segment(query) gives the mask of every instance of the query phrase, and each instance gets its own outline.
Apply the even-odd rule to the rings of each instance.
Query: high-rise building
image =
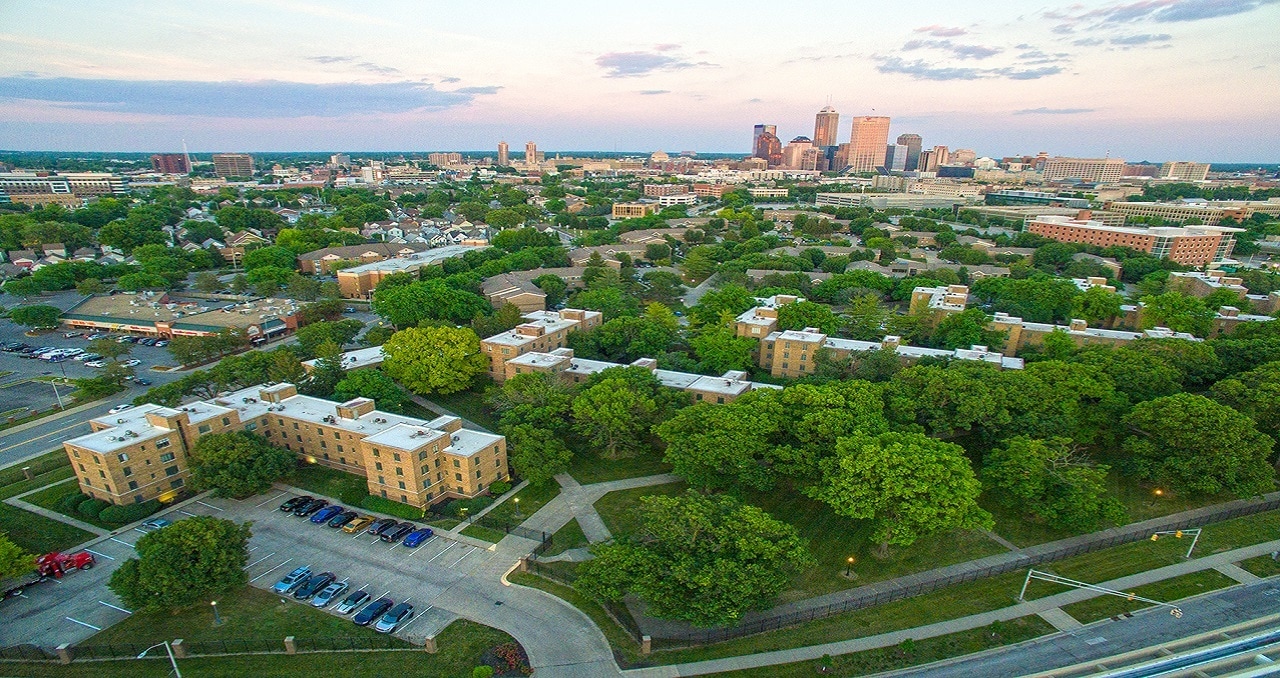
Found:
[[[862,116],[854,118],[851,129],[850,149],[847,160],[849,168],[854,172],[873,172],[876,168],[884,165],[890,122],[890,118],[886,116]]]
[[[760,136],[766,133],[774,135],[776,138],[776,125],[766,124],[756,124],[753,128],[752,153],[754,153],[757,147]]]
[[[940,166],[948,164],[950,160],[950,154],[947,146],[934,146],[931,150],[922,152],[918,163],[917,170],[924,172],[937,172]]]
[[[151,155],[151,163],[154,171],[170,174],[186,174],[190,172],[190,168],[187,161],[186,155],[181,153],[163,153]]]
[[[900,135],[895,142],[907,148],[905,159],[905,171],[916,171],[919,167],[919,158],[922,147],[922,138],[919,134],[910,133]]]
[[[1056,181],[1071,180],[1090,183],[1103,183],[1119,181],[1126,163],[1121,158],[1081,158],[1055,157],[1044,159],[1043,176],[1044,181]]]
[[[976,152],[970,149],[957,149],[951,153],[948,164],[959,165],[972,165],[977,158]]]
[[[797,136],[783,148],[781,165],[789,169],[806,170],[817,170],[818,159],[821,153],[820,149],[816,148],[813,143],[808,137]]]
[[[1210,168],[1210,163],[1199,163],[1187,161],[1173,161],[1163,163],[1160,168],[1158,177],[1164,179],[1174,179],[1193,182],[1204,181]]]
[[[239,153],[217,153],[212,156],[215,174],[221,177],[251,177],[253,173],[253,159],[251,155]]]
[[[813,140],[813,145],[817,147],[837,146],[839,114],[832,106],[828,105],[819,111],[816,116]]]
[[[344,153],[331,154],[329,164],[334,167],[350,167],[352,164],[351,155]]]
[[[1149,228],[1111,227],[1095,221],[1047,215],[1029,220],[1025,228],[1027,232],[1062,242],[1083,243],[1101,247],[1120,246],[1192,266],[1201,266],[1226,259],[1230,256],[1235,243],[1234,234],[1245,229],[1214,226],[1155,227]]]
[[[535,164],[539,161],[537,147],[535,142],[530,141],[526,143],[525,160],[525,164]]]
[[[908,147],[900,144],[889,144],[886,148],[886,154],[884,167],[889,171],[905,171],[908,157]]]
[[[497,166],[509,166],[509,147],[508,143],[504,141],[499,141],[497,149]]]
[[[767,162],[768,166],[773,167],[782,164],[782,144],[776,135],[770,131],[765,131],[756,137],[753,152],[753,157],[763,159]]]

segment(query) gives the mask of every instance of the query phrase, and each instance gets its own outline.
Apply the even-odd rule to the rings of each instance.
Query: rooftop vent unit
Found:
[[[387,419],[379,417],[373,419],[374,423],[387,423]]]
[[[460,436],[454,435],[452,436],[451,437],[451,441],[454,442],[458,442]]]

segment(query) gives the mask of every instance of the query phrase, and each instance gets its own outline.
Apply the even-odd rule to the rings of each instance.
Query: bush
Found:
[[[102,509],[98,518],[104,522],[122,525],[141,520],[151,515],[159,510],[162,506],[158,500],[151,500],[146,502],[120,506],[113,505]]]
[[[492,495],[496,497],[504,494],[510,491],[512,487],[510,483],[503,481],[498,481],[491,484],[489,488]]]
[[[472,499],[454,499],[446,502],[439,508],[438,512],[444,515],[452,517],[461,517],[463,508],[467,509],[466,514],[472,517],[480,510],[493,503],[495,497],[489,496],[480,496]]]
[[[358,504],[363,508],[375,512],[383,513],[410,520],[421,520],[424,512],[419,508],[377,496],[368,495]]]
[[[65,513],[75,512],[81,503],[85,502],[91,498],[79,492],[66,495],[59,501],[58,505],[60,510]]]
[[[473,667],[472,678],[492,678],[494,675],[494,671],[493,667],[485,665]]]
[[[371,496],[367,493],[367,484],[363,479],[359,479],[355,482],[351,483],[343,483],[337,495],[339,499],[343,504],[351,506],[358,506],[363,505],[364,501]]]
[[[96,519],[105,508],[110,505],[109,503],[98,499],[89,499],[80,503],[77,507],[77,511],[81,514],[88,517]]]

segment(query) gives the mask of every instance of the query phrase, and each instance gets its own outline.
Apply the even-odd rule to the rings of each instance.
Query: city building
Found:
[[[1221,219],[1228,217],[1240,222],[1250,217],[1254,212],[1246,203],[1238,204],[1211,204],[1207,202],[1136,202],[1115,201],[1104,204],[1107,210],[1123,214],[1130,217],[1159,218],[1167,221],[1182,222],[1195,219],[1206,225],[1217,225]]]
[[[292,299],[259,299],[240,302],[216,302],[204,299],[181,299],[162,292],[119,293],[86,297],[62,314],[63,322],[74,329],[97,332],[120,332],[167,338],[178,336],[210,336],[227,329],[242,330],[249,340],[279,336],[298,328],[297,305]]]
[[[643,195],[647,197],[655,197],[686,194],[690,192],[690,188],[687,184],[655,183],[646,183],[643,187]]]
[[[693,194],[686,193],[684,194],[676,194],[660,196],[657,200],[659,207],[666,207],[680,205],[694,205],[698,203],[698,197]]]
[[[1154,178],[1159,175],[1160,165],[1141,163],[1139,164],[1126,164],[1123,169],[1122,174],[1123,177],[1145,177]]]
[[[466,252],[488,248],[480,245],[450,245],[416,253],[408,256],[386,259],[339,270],[337,276],[340,291],[343,297],[365,299],[370,298],[378,283],[385,277],[399,272],[414,273],[422,267],[441,263],[445,260],[463,256]]]
[[[914,171],[918,170],[919,164],[919,158],[922,147],[922,137],[917,134],[908,133],[900,135],[896,140],[896,145],[906,146],[906,150],[905,171]]]
[[[908,158],[908,147],[900,144],[890,144],[886,146],[885,169],[892,172],[905,172]]]
[[[657,206],[652,203],[645,203],[634,202],[630,203],[614,203],[612,207],[612,219],[622,219],[641,218],[657,212]],[[696,200],[696,196],[692,196]]]
[[[1039,346],[1050,333],[1058,332],[1071,339],[1076,346],[1099,345],[1117,346],[1140,339],[1161,339],[1172,338],[1196,341],[1203,341],[1187,333],[1174,332],[1168,328],[1157,327],[1142,331],[1131,331],[1089,327],[1085,320],[1075,318],[1067,325],[1029,322],[1002,312],[996,312],[988,325],[988,329],[1006,333],[1004,354],[1012,356],[1029,346]]]
[[[952,285],[936,287],[917,287],[913,289],[909,306],[909,314],[933,313],[944,315],[963,312],[967,306],[969,289],[966,285]]]
[[[816,114],[814,134],[812,140],[813,145],[819,148],[837,146],[839,114],[832,106],[827,105]]]
[[[462,154],[455,152],[435,152],[428,154],[428,163],[439,167],[461,165],[463,162]]]
[[[1242,278],[1231,276],[1221,270],[1211,270],[1204,272],[1193,271],[1189,272],[1171,272],[1168,279],[1167,288],[1172,291],[1177,291],[1194,297],[1205,297],[1218,290],[1224,289],[1233,293],[1242,301],[1248,297],[1248,289],[1244,286]]]
[[[713,197],[718,199],[722,197],[724,193],[730,192],[734,190],[735,186],[723,183],[694,183],[693,188],[694,194],[699,197]]]
[[[785,168],[803,170],[817,170],[821,152],[808,137],[797,136],[783,148],[780,165]]]
[[[762,339],[776,331],[778,319],[778,310],[783,306],[805,300],[793,295],[775,295],[767,298],[756,298],[757,305],[740,314],[735,320],[735,334],[740,337],[756,339]]]
[[[968,349],[945,350],[903,345],[899,336],[888,335],[880,342],[862,341],[829,337],[815,328],[771,333],[761,341],[759,352],[759,365],[768,370],[773,377],[798,378],[812,375],[816,368],[815,360],[819,350],[825,350],[832,359],[840,359],[853,353],[884,349],[894,351],[901,360],[915,360],[923,357],[948,358],[963,360],[975,360],[992,364],[1002,369],[1023,369],[1023,359],[1004,355],[985,346],[975,345]]]
[[[1107,226],[1097,221],[1073,219],[1062,216],[1041,216],[1027,222],[1026,231],[1062,242],[1084,243],[1101,247],[1122,246],[1187,265],[1200,266],[1228,259],[1235,244],[1233,233],[1244,231],[1237,228],[1202,226],[1137,228]]]
[[[526,322],[510,330],[481,340],[481,351],[489,357],[489,375],[496,382],[503,382],[506,377],[505,362],[530,352],[547,353],[566,346],[566,337],[572,331],[588,331],[602,324],[604,318],[600,312],[577,309],[564,309],[559,311],[545,311],[528,313],[523,316]]]
[[[398,243],[374,242],[369,244],[330,247],[305,253],[297,257],[300,272],[308,274],[331,274],[340,269],[388,259],[408,257],[428,249],[427,245],[419,243]]]
[[[1107,183],[1119,181],[1125,167],[1124,159],[1117,158],[1087,158],[1053,157],[1045,160],[1042,176],[1044,181],[1068,181],[1086,183]]]
[[[785,188],[757,187],[751,187],[747,189],[748,193],[752,198],[773,199],[785,199],[789,197],[789,189]]]
[[[855,207],[866,206],[878,209],[900,208],[916,210],[921,209],[952,208],[970,202],[970,198],[918,194],[828,193],[816,193],[815,204],[819,207],[826,205]]]
[[[1062,197],[1055,193],[1025,190],[1004,189],[988,192],[983,199],[986,205],[1043,205],[1076,208],[1081,209],[1089,209],[1091,203],[1086,198]]]
[[[918,163],[917,170],[921,172],[930,172],[937,173],[940,167],[947,164],[950,159],[950,154],[947,146],[934,146],[932,149],[921,152]]]
[[[295,385],[285,383],[255,386],[173,408],[147,404],[89,421],[93,432],[63,443],[84,494],[120,506],[154,499],[171,500],[188,485],[190,456],[200,436],[231,431],[250,431],[297,454],[298,459],[366,477],[369,494],[422,508],[447,498],[470,498],[483,493],[492,483],[508,479],[505,437],[463,428],[458,417],[441,417],[428,421],[376,410],[374,400],[359,398],[340,403],[298,394]]]
[[[254,162],[251,155],[240,153],[217,153],[212,156],[215,175],[221,177],[252,177],[254,169]]]
[[[861,116],[853,119],[848,154],[846,159],[848,168],[853,172],[875,172],[877,167],[884,167],[890,122],[890,118],[886,116]]]
[[[987,216],[998,216],[1020,224],[1039,216],[1063,216],[1075,219],[1098,221],[1108,226],[1125,226],[1125,215],[1114,212],[1065,207],[1026,205],[988,205],[967,206],[964,210]]]
[[[329,161],[329,165],[336,168],[339,167],[350,167],[352,163],[351,156],[345,153],[339,153],[335,154],[332,154]]]
[[[169,174],[186,174],[190,172],[190,167],[188,159],[185,153],[162,153],[151,155],[151,163],[153,171]]]
[[[42,172],[18,172],[0,173],[0,192],[9,196],[16,202],[21,202],[19,196],[74,196],[79,198],[95,196],[128,194],[129,188],[128,179],[109,173],[88,172],[68,173]]]
[[[510,166],[509,147],[508,143],[504,141],[499,141],[497,149],[497,166]]]
[[[764,131],[755,137],[755,144],[753,148],[753,157],[765,160],[768,167],[776,167],[782,165],[782,145],[778,137],[770,131]]]
[[[1160,167],[1157,178],[1191,182],[1198,182],[1205,181],[1211,164],[1186,161],[1173,161],[1163,163]]]
[[[753,155],[757,147],[760,136],[767,133],[776,136],[776,125],[768,124],[757,124],[753,126],[752,149]]]
[[[528,141],[526,144],[525,157],[525,165],[531,165],[539,163],[539,157],[536,143],[532,141]]]
[[[523,314],[545,310],[546,294],[527,277],[511,273],[505,273],[487,278],[481,284],[481,290],[495,310],[507,303],[514,304]]]

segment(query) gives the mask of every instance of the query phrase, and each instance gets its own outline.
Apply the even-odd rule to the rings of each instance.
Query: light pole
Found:
[[[58,405],[59,409],[64,409],[64,405],[58,392],[56,382],[51,380],[50,383],[53,388]]]
[[[462,515],[462,522],[466,523],[467,519],[467,513],[468,509],[465,507],[461,507],[460,511]]]
[[[847,558],[846,565],[845,577],[851,577],[851,569],[856,560],[855,556],[851,556]]]
[[[149,651],[158,647],[164,646],[170,660],[172,668],[176,678],[181,678],[181,674],[170,646],[169,642],[166,640],[152,646],[146,649],[136,657],[140,659],[144,658]]]
[[[519,509],[519,497],[514,497],[513,499],[515,510],[515,517],[517,518],[521,517]]]
[[[215,601],[211,601],[211,605],[212,607],[215,620],[215,626],[223,624],[218,611],[216,599]]]

